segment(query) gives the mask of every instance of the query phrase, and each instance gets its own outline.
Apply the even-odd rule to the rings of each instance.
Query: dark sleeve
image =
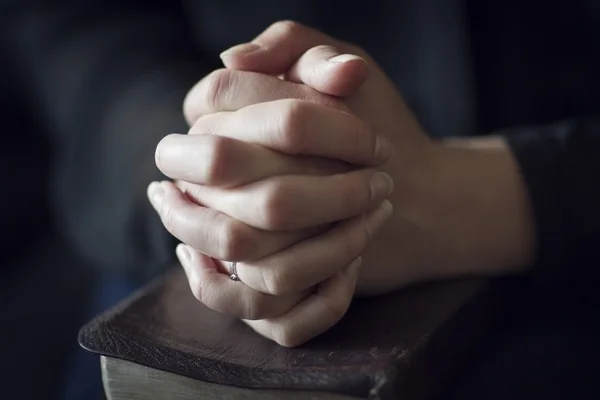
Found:
[[[590,284],[597,285],[600,280],[600,119],[572,120],[540,127],[527,127],[505,132],[507,140],[515,155],[527,184],[536,222],[537,240],[537,255],[536,266],[532,275],[533,282],[545,287],[561,286],[573,289]]]
[[[28,2],[13,7],[10,31],[13,36],[13,57],[34,107],[52,134],[56,153],[54,195],[58,224],[90,263],[101,268],[147,274],[160,268],[173,258],[173,240],[166,232],[148,203],[145,193],[148,182],[162,178],[154,164],[154,151],[159,139],[172,132],[186,132],[187,128],[182,113],[182,102],[187,90],[209,70],[190,40],[182,11],[176,7],[178,1],[64,1],[42,2],[37,8]]]

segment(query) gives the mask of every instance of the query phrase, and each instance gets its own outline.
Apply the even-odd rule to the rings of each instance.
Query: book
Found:
[[[79,341],[84,348],[100,355],[105,393],[109,400],[132,399],[282,399],[286,400],[415,399],[433,399],[440,395],[468,365],[486,334],[494,326],[505,307],[502,295],[487,280],[473,279],[425,284],[370,299],[355,299],[345,317],[329,331],[296,348],[286,348],[260,336],[239,320],[210,310],[194,298],[181,269],[174,269],[112,309],[97,317],[80,330]]]

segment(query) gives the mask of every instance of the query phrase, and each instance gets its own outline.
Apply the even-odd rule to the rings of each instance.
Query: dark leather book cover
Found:
[[[79,341],[84,348],[104,356],[133,362],[141,365],[216,384],[254,389],[317,391],[363,398],[390,399],[433,399],[451,383],[467,364],[471,355],[477,351],[477,344],[490,328],[502,308],[498,295],[491,289],[487,281],[473,280],[427,284],[371,299],[356,299],[342,321],[326,333],[297,348],[285,348],[261,337],[240,321],[208,309],[194,298],[181,271],[174,270],[111,310],[96,318],[80,331]]]

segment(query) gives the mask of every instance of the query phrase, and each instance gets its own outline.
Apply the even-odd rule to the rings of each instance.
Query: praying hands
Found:
[[[385,74],[363,50],[292,22],[277,22],[252,42],[234,47],[221,56],[226,67],[209,75],[190,90],[183,108],[191,128],[187,135],[168,135],[156,148],[156,164],[173,182],[153,182],[148,189],[149,198],[167,229],[182,242],[176,250],[195,297],[212,309],[241,318],[257,332],[285,346],[297,346],[330,328],[342,318],[355,294],[375,295],[421,281],[471,275],[492,275],[523,271],[530,262],[533,244],[530,211],[523,184],[507,146],[498,138],[434,141],[428,137]],[[229,278],[232,271],[240,281]]]

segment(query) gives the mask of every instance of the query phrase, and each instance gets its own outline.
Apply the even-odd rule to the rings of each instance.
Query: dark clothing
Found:
[[[538,264],[532,278],[563,305],[572,300],[594,307],[582,319],[593,316],[598,295],[600,247],[595,244],[600,238],[600,157],[600,122],[593,117],[600,114],[600,8],[595,1],[474,0],[463,2],[447,0],[375,0],[357,3],[339,0],[242,1],[228,0],[109,0],[20,2],[13,0],[0,8],[0,41],[5,73],[0,77],[9,129],[6,155],[1,158],[1,174],[26,164],[25,183],[9,172],[3,182],[17,182],[8,186],[1,202],[10,202],[2,209],[41,210],[24,220],[9,212],[0,214],[2,226],[22,232],[39,229],[39,216],[45,216],[41,185],[49,168],[51,172],[51,215],[74,249],[96,269],[127,272],[134,276],[150,276],[173,259],[174,241],[164,230],[145,197],[146,184],[161,177],[154,165],[154,146],[168,132],[187,132],[180,105],[187,90],[208,72],[221,66],[217,55],[229,46],[250,40],[275,20],[293,19],[364,47],[385,69],[432,136],[469,135],[505,131],[526,179],[534,208],[538,233]],[[31,141],[44,144],[27,151],[25,159],[20,149],[31,147]],[[37,126],[23,126],[29,120],[37,122]]]

